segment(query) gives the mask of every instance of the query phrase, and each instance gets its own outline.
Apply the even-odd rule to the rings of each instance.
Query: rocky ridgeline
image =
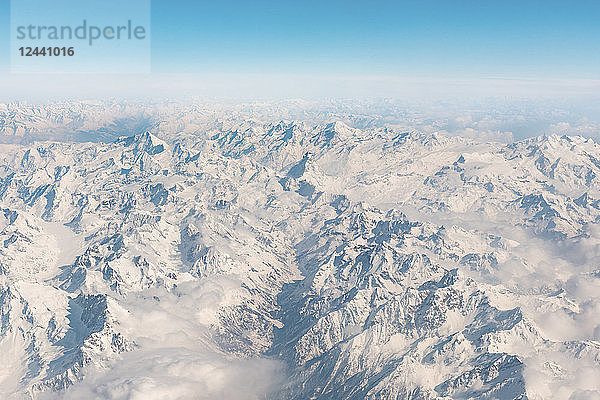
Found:
[[[600,145],[579,137],[544,137],[506,145],[384,128],[360,131],[339,122],[313,126],[304,123],[282,122],[213,130],[181,137],[144,133],[105,144],[41,142],[4,151],[0,171],[0,302],[2,349],[12,348],[2,384],[11,396],[37,396],[40,391],[70,390],[72,385],[116,366],[128,353],[143,352],[154,332],[142,330],[143,309],[152,310],[173,303],[190,308],[188,337],[235,359],[268,358],[284,361],[286,380],[269,395],[274,398],[364,399],[539,398],[554,384],[569,384],[577,361],[599,370],[600,350],[592,334],[564,339],[546,335],[533,309],[577,315],[585,305],[568,291],[574,279],[598,280],[600,266],[585,258],[574,269],[553,275],[544,258],[523,248],[525,239],[560,248],[595,239],[593,228],[600,220]]]

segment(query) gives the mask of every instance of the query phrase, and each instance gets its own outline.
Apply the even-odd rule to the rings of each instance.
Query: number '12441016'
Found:
[[[19,47],[20,56],[30,57],[33,56],[52,56],[56,57],[63,56],[74,56],[75,52],[73,47],[33,47]]]

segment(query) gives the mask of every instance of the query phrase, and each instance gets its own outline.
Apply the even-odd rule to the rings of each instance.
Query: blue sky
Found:
[[[383,1],[323,0],[271,1],[261,0],[197,1],[153,0],[151,19],[152,41],[152,71],[156,74],[183,73],[206,74],[252,74],[279,75],[371,77],[384,80],[388,77],[440,79],[567,79],[600,80],[600,1],[479,0],[449,1]],[[0,74],[7,80],[8,72],[9,0],[0,0],[0,47],[6,49],[0,53]]]
[[[600,1],[510,1],[380,1],[325,0],[269,1],[191,1],[153,0],[152,5],[152,35],[153,69],[159,72],[250,72],[399,75],[455,76],[552,77],[600,78]],[[2,45],[6,50],[9,24],[8,0],[1,0],[3,7],[0,24],[3,28]],[[5,49],[2,64],[7,65],[7,53]]]
[[[487,0],[471,1],[354,1],[350,0],[246,1],[214,1],[184,2],[155,0],[152,4],[153,55],[154,69],[160,71],[202,71],[334,73],[402,75],[413,74],[433,76],[488,76],[521,77],[527,76],[600,78],[600,1],[572,1],[491,1]]]

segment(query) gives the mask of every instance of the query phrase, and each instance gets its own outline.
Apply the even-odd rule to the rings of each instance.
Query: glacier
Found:
[[[502,137],[453,135],[414,123],[414,129],[391,123],[387,116],[357,114],[351,105],[336,113],[306,104],[193,106],[88,102],[56,104],[51,107],[16,104],[0,106],[0,353],[0,394],[7,399],[152,399],[600,399],[600,143],[589,137],[550,134],[515,141]]]

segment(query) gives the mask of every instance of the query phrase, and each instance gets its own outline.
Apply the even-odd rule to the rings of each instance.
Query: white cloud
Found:
[[[91,371],[84,381],[73,386],[65,392],[53,397],[66,400],[93,399],[122,400],[120,399],[141,400],[230,399],[260,399],[280,381],[280,364],[274,360],[260,359],[228,359],[224,355],[195,348],[166,346],[162,347],[140,349],[127,354],[108,371]]]
[[[283,367],[280,361],[260,357],[250,358],[235,357],[221,352],[211,337],[210,324],[218,321],[216,315],[220,305],[236,303],[236,293],[240,287],[236,280],[224,277],[218,277],[180,283],[173,293],[168,293],[164,290],[149,290],[138,296],[133,296],[125,301],[124,310],[115,310],[119,315],[120,326],[128,338],[135,340],[139,347],[131,352],[123,353],[121,359],[114,361],[109,369],[101,370],[91,366],[86,372],[86,378],[63,392],[43,395],[42,399],[76,400],[80,399],[135,400],[236,399],[259,399],[281,383]],[[153,295],[160,295],[160,302],[154,299]]]

